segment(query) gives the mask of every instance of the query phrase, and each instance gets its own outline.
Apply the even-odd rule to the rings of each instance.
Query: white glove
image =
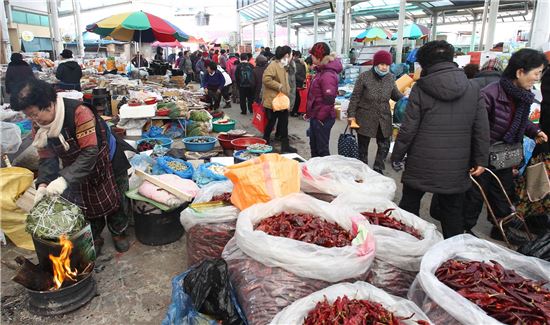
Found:
[[[39,187],[36,191],[34,199],[34,205],[35,205],[43,199],[47,194],[47,188],[45,187]]]
[[[66,181],[63,177],[58,177],[58,178],[50,183],[47,187],[47,191],[48,195],[52,196],[56,195],[60,195],[67,189],[68,185]]]

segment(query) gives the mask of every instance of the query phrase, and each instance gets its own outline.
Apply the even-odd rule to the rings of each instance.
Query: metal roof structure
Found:
[[[438,12],[437,25],[441,25],[473,22],[475,16],[479,22],[483,11],[484,1],[456,0],[423,1],[418,0],[408,0],[406,5],[407,19],[420,24],[431,25],[434,13]],[[313,35],[313,22],[314,12],[318,11],[319,23],[317,32],[324,32],[331,31],[334,27],[335,16],[334,9],[334,1],[318,0],[302,0],[298,1],[282,0],[275,0],[275,22],[286,24],[286,18],[290,15],[293,28],[299,28]],[[386,28],[397,28],[397,23],[399,12],[399,0],[373,0],[367,1],[345,0],[351,2],[351,29],[362,29],[372,25]],[[268,18],[268,0],[237,0],[237,7],[242,20],[240,25],[245,26],[257,23],[266,22]],[[534,0],[514,1],[500,0],[498,21],[514,21],[518,20],[525,21],[534,4]]]

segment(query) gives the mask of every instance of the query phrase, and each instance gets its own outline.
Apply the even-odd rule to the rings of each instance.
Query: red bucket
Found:
[[[231,143],[236,151],[241,150],[246,150],[248,146],[255,144],[267,144],[267,141],[261,138],[253,137],[247,137],[245,138],[239,138],[231,141]]]
[[[234,147],[232,143],[232,139],[234,139],[227,134],[219,134],[217,137],[218,140],[220,144],[223,149],[232,150],[234,149]]]

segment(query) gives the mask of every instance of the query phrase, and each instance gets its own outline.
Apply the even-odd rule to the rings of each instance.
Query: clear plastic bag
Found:
[[[0,138],[1,142],[0,151],[1,154],[11,154],[16,153],[21,145],[22,141],[21,134],[21,130],[16,124],[7,122],[0,122]]]
[[[230,205],[228,206],[222,206],[210,208],[204,210],[198,211],[189,207],[187,208],[181,213],[180,220],[186,231],[188,231],[197,224],[216,223],[220,223],[234,221],[237,219],[240,210],[234,206]],[[223,182],[213,182],[200,189],[197,195],[193,201],[193,204],[210,202],[214,196],[232,192],[233,188],[233,184],[229,181]]]
[[[375,259],[372,264],[368,275],[365,281],[393,295],[406,298],[410,287],[414,281],[418,271],[410,271],[402,269],[375,257]]]
[[[143,153],[141,153],[133,156],[129,161],[132,167],[132,173],[129,179],[129,189],[135,189],[139,187],[143,183],[143,179],[135,174],[133,171],[138,170],[148,173],[150,173],[151,169],[155,166],[156,162],[153,158]]]
[[[398,207],[394,202],[384,199],[368,197],[354,193],[347,193],[339,196],[331,204],[347,206],[359,213],[376,211],[383,212],[389,209],[394,209],[391,214],[392,218],[416,229],[423,238],[419,239],[406,232],[378,225],[371,225],[377,248],[375,260],[371,267],[367,281],[377,287],[397,296],[405,297],[419,269],[423,255],[435,244],[444,239],[434,224],[428,222]]]
[[[435,245],[427,251],[422,260],[420,271],[409,291],[408,298],[420,306],[433,322],[437,324],[482,324],[486,325],[502,323],[491,317],[483,310],[437,279],[435,272],[440,265],[449,259],[461,259],[481,261],[495,260],[505,268],[510,269],[527,278],[539,281],[550,282],[550,263],[537,258],[525,256],[488,241],[466,234],[452,237]]]
[[[301,191],[308,193],[321,193],[330,194],[336,196],[346,193],[354,192],[367,197],[379,197],[391,200],[394,198],[396,187],[395,181],[391,178],[382,175],[374,171],[361,161],[353,158],[349,158],[342,156],[335,155],[323,157],[315,157],[302,164],[301,169]]]
[[[300,277],[279,267],[269,267],[257,261],[243,253],[236,244],[235,239],[231,239],[223,251],[222,257],[227,261],[231,282],[236,290],[238,299],[249,323],[250,324],[261,325],[268,324],[282,309],[298,299],[307,296],[312,293],[330,285],[328,282]]]
[[[389,200],[381,199],[363,195],[356,193],[349,193],[338,197],[330,204],[341,206],[346,206],[352,209],[358,213],[375,211],[382,212],[388,209],[393,209],[391,217],[403,223],[416,229],[422,236],[421,240],[406,232],[382,226],[372,225],[371,226],[377,245],[376,257],[402,269],[412,271],[418,271],[423,256],[433,245],[443,240],[443,237],[435,225],[422,219],[417,216],[399,208],[395,203]]]
[[[367,300],[379,303],[386,309],[399,317],[408,317],[412,315],[412,319],[402,320],[400,324],[417,324],[417,320],[424,320],[429,322],[428,317],[412,302],[408,300],[390,295],[382,290],[364,282],[359,281],[354,283],[342,283],[333,285],[296,301],[276,315],[271,324],[299,325],[303,324],[304,320],[307,316],[309,311],[315,308],[318,302],[324,301],[325,297],[329,302],[333,302],[339,297],[346,295],[351,299]]]
[[[189,207],[182,211],[180,217],[180,221],[184,227],[186,232],[186,247],[189,266],[200,262],[205,259],[212,258],[219,258],[226,244],[234,235],[239,211],[235,206],[226,206],[214,207],[199,211]],[[229,181],[223,182],[213,182],[202,188],[194,199],[193,204],[200,203],[210,202],[213,196],[232,192],[233,184]]]
[[[375,252],[375,242],[367,221],[359,214],[344,206],[333,205],[313,198],[302,193],[296,193],[284,197],[275,199],[267,203],[257,204],[241,212],[238,218],[235,236],[239,248],[247,255],[259,262],[271,267],[280,267],[299,276],[331,282],[336,282],[352,278],[359,277],[367,272],[374,258]],[[369,230],[365,239],[360,245],[354,245],[328,248],[304,242],[283,237],[272,236],[262,231],[253,230],[255,226],[262,220],[277,214],[281,212],[311,214],[329,222],[334,222],[355,235],[356,226]]]

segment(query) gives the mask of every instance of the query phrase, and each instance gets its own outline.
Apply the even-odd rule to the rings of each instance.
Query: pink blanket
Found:
[[[145,180],[138,190],[139,194],[147,198],[170,207],[177,207],[185,203],[180,199],[155,185]],[[156,177],[162,181],[169,184],[185,193],[191,197],[195,197],[199,190],[198,186],[191,180],[185,179],[173,174],[155,175]]]

